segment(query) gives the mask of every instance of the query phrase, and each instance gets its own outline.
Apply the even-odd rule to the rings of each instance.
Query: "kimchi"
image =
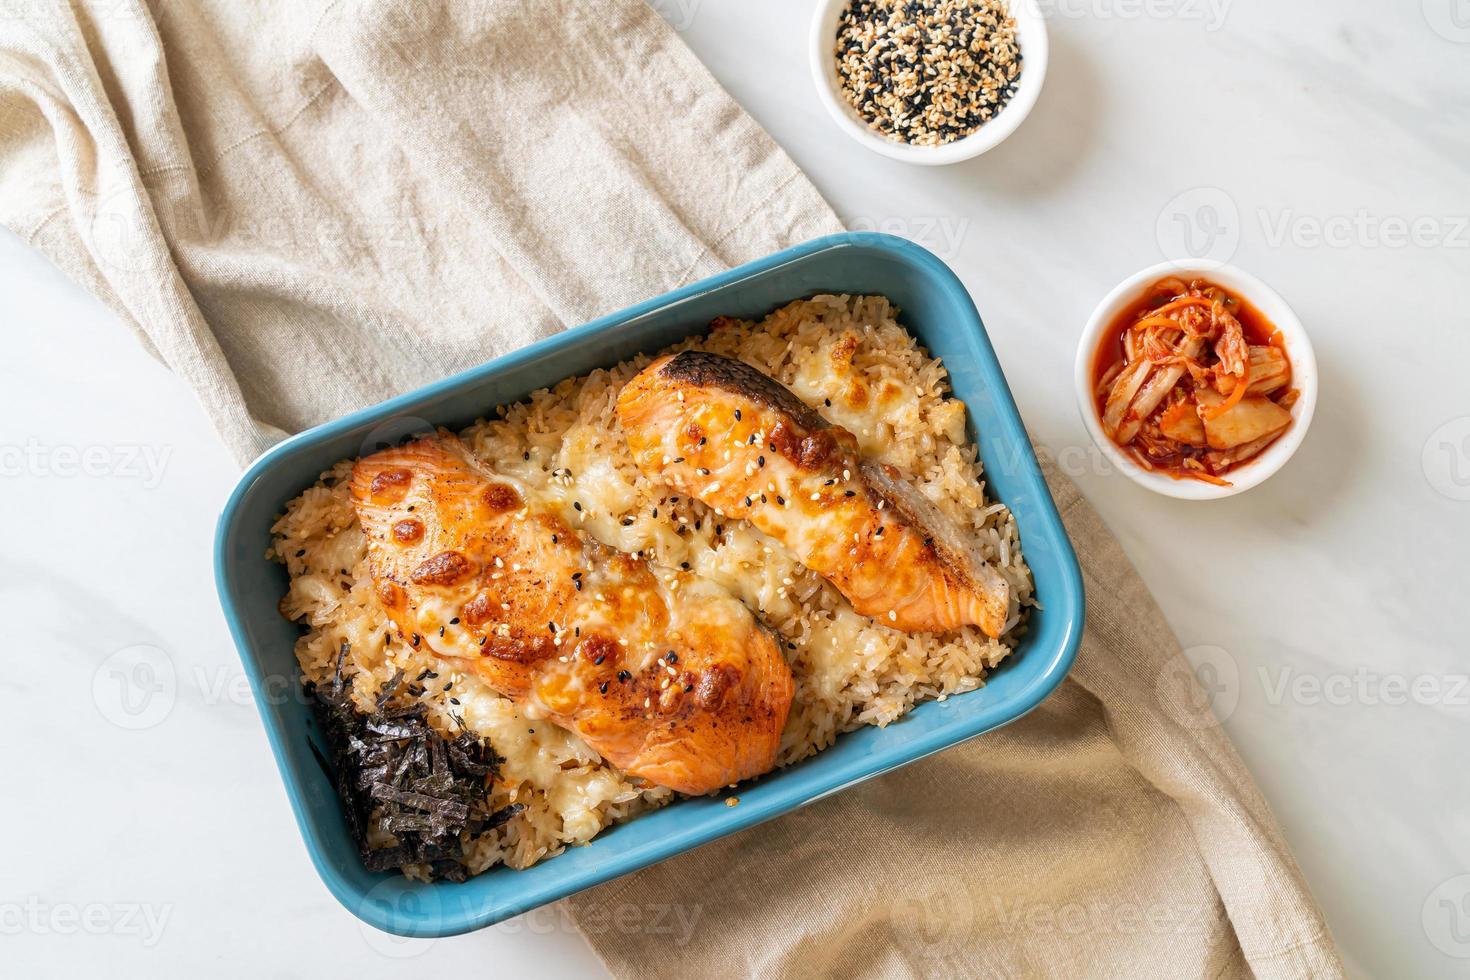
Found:
[[[1225,475],[1260,454],[1290,428],[1297,392],[1291,387],[1292,371],[1279,331],[1257,310],[1243,299],[1206,280],[1161,279],[1109,326],[1095,359],[1095,395],[1102,426],[1108,437],[1145,468],[1179,479],[1196,479],[1228,487]]]

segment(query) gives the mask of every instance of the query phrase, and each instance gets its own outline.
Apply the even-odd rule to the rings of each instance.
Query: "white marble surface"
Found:
[[[786,146],[850,223],[912,236],[950,261],[973,290],[1032,433],[1058,456],[1113,527],[1219,695],[1214,703],[1276,812],[1356,976],[1464,976],[1470,971],[1470,853],[1465,616],[1470,515],[1470,91],[1470,3],[1465,0],[1051,0],[1052,70],[1041,102],[1020,133],[987,157],[940,172],[911,169],[861,152],[829,123],[811,89],[805,60],[808,1],[659,0],[656,4],[739,100]],[[6,542],[0,553],[0,610],[13,635],[0,692],[9,772],[0,815],[0,955],[14,975],[59,975],[105,964],[119,975],[387,975],[431,967],[479,975],[595,976],[601,968],[579,938],[550,915],[527,917],[470,937],[401,946],[364,933],[321,887],[305,857],[215,600],[208,559],[214,517],[237,474],[184,387],[149,359],[111,314],[7,234],[1,234],[0,482]],[[1315,338],[1323,376],[1319,419],[1298,458],[1268,485],[1233,501],[1194,505],[1155,497],[1099,467],[1076,416],[1069,378],[1075,339],[1094,302],[1121,277],[1178,249],[1184,231],[1270,281],[1293,303]],[[150,727],[132,731],[108,658],[141,645],[161,650],[175,677],[171,711]]]

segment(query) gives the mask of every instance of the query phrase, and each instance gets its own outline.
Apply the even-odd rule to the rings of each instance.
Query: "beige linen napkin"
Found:
[[[242,463],[276,439],[726,267],[838,228],[834,215],[796,168],[640,0],[562,2],[350,0],[265,4],[221,0],[0,0],[0,220],[112,306],[152,351],[192,385],[215,425]],[[1333,977],[1341,971],[1330,937],[1263,800],[1207,708],[1172,635],[1110,534],[1063,476],[1048,474],[1087,573],[1090,627],[1071,681],[1018,724],[761,827],[572,899],[568,909],[619,976],[782,975],[1202,976]],[[626,908],[674,910],[693,927],[676,938],[624,926]]]

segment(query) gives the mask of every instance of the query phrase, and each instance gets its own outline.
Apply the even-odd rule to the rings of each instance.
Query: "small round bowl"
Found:
[[[1076,357],[1074,377],[1079,410],[1091,438],[1116,469],[1141,486],[1166,496],[1190,500],[1220,499],[1242,493],[1257,486],[1279,471],[1302,444],[1315,412],[1318,392],[1318,371],[1313,348],[1301,321],[1282,297],[1261,280],[1233,267],[1166,262],[1139,272],[1116,287],[1095,309],[1082,335]],[[1184,280],[1203,279],[1223,287],[1254,305],[1280,332],[1293,373],[1291,385],[1301,393],[1291,410],[1293,420],[1286,432],[1258,456],[1225,475],[1231,486],[1218,486],[1198,480],[1178,479],[1146,469],[1117,446],[1104,432],[1094,394],[1093,361],[1107,328],[1156,281],[1173,276]]]
[[[810,40],[811,69],[819,96],[837,125],[852,139],[883,156],[913,164],[936,166],[956,163],[979,156],[1000,144],[1018,128],[1038,100],[1047,70],[1049,45],[1045,19],[1036,0],[1007,0],[1016,25],[1018,43],[1023,61],[1017,93],[994,118],[966,137],[938,146],[919,146],[890,139],[871,129],[842,94],[835,55],[838,21],[849,0],[820,0],[813,19]]]

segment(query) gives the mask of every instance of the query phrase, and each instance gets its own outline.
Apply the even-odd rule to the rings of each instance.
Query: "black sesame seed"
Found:
[[[841,15],[833,50],[843,93],[874,130],[898,141],[937,146],[966,136],[995,116],[1013,96],[1023,61],[1015,30],[1003,0],[854,0]]]

